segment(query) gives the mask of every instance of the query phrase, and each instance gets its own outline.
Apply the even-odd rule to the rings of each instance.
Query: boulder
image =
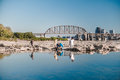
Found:
[[[5,47],[0,47],[0,52],[4,52],[5,51]]]
[[[21,47],[20,51],[21,50],[22,51],[26,51],[27,49],[25,47]]]
[[[118,49],[120,49],[120,44],[118,45],[114,46]]]

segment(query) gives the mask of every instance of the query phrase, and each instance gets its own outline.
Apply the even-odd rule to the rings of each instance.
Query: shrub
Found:
[[[26,32],[25,34],[24,32],[24,37],[22,38],[27,38],[32,39],[30,38],[35,38],[35,37],[32,32]]]
[[[9,38],[13,37],[13,32],[12,32],[10,27],[4,27],[1,23],[0,25],[0,37],[4,37]]]
[[[14,34],[14,38],[25,39],[34,39],[35,37],[32,32],[27,32],[23,33],[19,32],[15,32]]]

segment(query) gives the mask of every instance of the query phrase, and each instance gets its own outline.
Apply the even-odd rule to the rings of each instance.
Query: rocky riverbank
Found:
[[[73,48],[69,48],[69,42],[67,41],[58,41],[58,43],[60,42],[64,45],[64,49],[69,51],[73,51],[86,52],[84,53],[88,52],[92,52],[105,53],[112,51],[119,51],[120,49],[120,41],[105,41],[107,42],[103,41],[74,41],[74,46]],[[52,51],[55,46],[55,45],[54,41],[34,41],[34,46],[32,46],[30,45],[30,41],[26,41],[18,40],[19,41],[14,42],[16,41],[0,41],[0,53],[12,52],[10,53],[14,52],[27,51],[25,52],[30,51],[41,51],[45,50]]]

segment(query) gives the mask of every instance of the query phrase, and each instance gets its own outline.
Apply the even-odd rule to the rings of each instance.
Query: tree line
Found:
[[[34,40],[38,41],[41,40],[39,41],[51,40],[55,40],[56,39],[66,41],[64,40],[68,40],[65,38],[61,38],[53,37],[49,38],[41,37],[36,37],[35,34],[34,36],[32,32],[23,32],[25,33],[21,32],[12,32],[11,28],[9,27],[4,27],[1,23],[0,25],[0,40],[14,40],[18,39],[23,40]]]

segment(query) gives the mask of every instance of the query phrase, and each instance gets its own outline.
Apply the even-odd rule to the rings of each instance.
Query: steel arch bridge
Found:
[[[48,29],[45,33],[46,34],[75,34],[88,32],[83,28],[78,26],[68,25],[62,25],[60,26],[55,26]]]

